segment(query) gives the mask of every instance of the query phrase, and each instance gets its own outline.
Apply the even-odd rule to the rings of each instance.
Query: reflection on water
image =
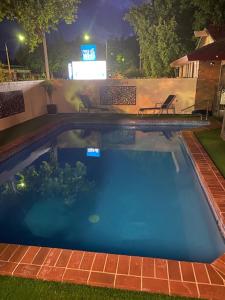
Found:
[[[49,160],[49,162],[43,161],[37,166],[32,165],[21,171],[15,174],[14,178],[0,186],[1,199],[14,198],[22,199],[27,196],[31,199],[35,199],[38,194],[39,201],[47,199],[50,200],[61,199],[67,205],[73,204],[79,197],[83,197],[85,193],[88,193],[94,186],[94,182],[88,181],[86,172],[87,174],[86,166],[78,160],[74,166],[67,163],[63,166],[60,166],[58,162]]]
[[[128,128],[98,130],[80,128],[66,131],[56,136],[50,137],[48,143],[35,148],[31,148],[0,165],[0,225],[4,230],[0,230],[0,242],[7,242],[79,249],[94,251],[190,260],[209,261],[225,250],[224,244],[188,157],[182,144],[179,133],[163,128],[151,130],[132,130]],[[92,147],[101,149],[101,157],[88,157],[86,149]]]

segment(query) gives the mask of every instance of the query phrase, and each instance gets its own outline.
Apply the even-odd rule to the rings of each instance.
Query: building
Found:
[[[30,70],[24,67],[20,66],[12,65],[11,68],[11,74],[9,74],[8,66],[6,65],[1,65],[1,71],[3,75],[3,81],[16,81],[31,80],[33,77]]]
[[[225,26],[215,26],[211,25],[203,30],[194,32],[195,37],[199,39],[197,45],[196,49],[192,52],[172,62],[170,67],[177,69],[178,78],[196,78],[197,80],[195,103],[195,109],[206,109],[207,107],[216,114],[222,113],[225,107]]]

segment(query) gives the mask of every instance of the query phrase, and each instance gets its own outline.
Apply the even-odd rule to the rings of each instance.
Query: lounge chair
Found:
[[[90,100],[89,96],[82,94],[78,94],[79,97],[81,101],[84,106],[84,109],[88,111],[86,112],[90,112],[91,110],[106,111],[110,111],[110,108],[103,107],[101,106],[97,106],[93,105],[92,101]],[[81,111],[80,108],[79,111]]]
[[[163,113],[163,112],[165,109],[168,115],[170,109],[171,110],[172,110],[175,115],[175,105],[174,107],[173,103],[176,97],[176,95],[169,95],[164,102],[160,103],[156,103],[154,107],[144,107],[139,109],[138,114],[142,114],[143,117],[143,111],[151,110],[158,111],[158,113],[159,115]]]

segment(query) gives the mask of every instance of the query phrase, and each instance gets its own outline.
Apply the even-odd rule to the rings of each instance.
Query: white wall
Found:
[[[47,100],[45,91],[40,85],[42,81],[24,81],[20,82],[10,82],[0,83],[0,92],[6,92],[18,90],[22,90],[23,91],[25,106],[25,112],[14,115],[4,118],[0,119],[0,131],[11,127],[18,124],[45,114],[47,113],[46,106],[46,102]]]
[[[66,113],[77,112],[81,101],[77,95],[81,92],[85,92],[93,102],[93,103],[98,105],[100,102],[99,92],[101,86],[136,86],[136,105],[113,105],[113,109],[119,112],[124,113],[137,114],[140,107],[151,107],[155,105],[155,103],[165,101],[168,95],[173,94],[177,96],[176,107],[176,113],[181,113],[182,109],[191,106],[195,103],[197,78],[162,78],[160,79],[141,79],[103,80],[82,81],[70,80],[54,80],[55,89],[53,93],[53,101],[58,107],[58,112]],[[194,108],[192,108],[184,112],[189,114]],[[148,113],[152,113],[152,111],[148,111]]]

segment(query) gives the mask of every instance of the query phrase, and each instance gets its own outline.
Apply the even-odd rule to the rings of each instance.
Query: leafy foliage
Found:
[[[173,75],[172,71],[169,65],[171,61],[191,50],[193,46],[192,35],[193,9],[193,5],[184,5],[185,0],[157,0],[142,4],[138,7],[134,7],[125,15],[125,19],[133,26],[139,42],[140,48],[140,58],[141,56],[143,70],[145,75],[154,77],[171,76]]]
[[[13,0],[2,0],[0,3],[0,12],[1,10],[0,18],[6,17],[11,20],[16,20],[23,28],[26,33],[27,41],[30,49],[33,50],[37,47],[38,44],[42,42],[43,33],[48,32],[51,30],[56,30],[58,23],[63,19],[67,24],[71,24],[75,20],[77,16],[77,8],[80,0],[34,0],[21,1]]]
[[[49,43],[48,46],[49,64],[51,72],[55,78],[67,78],[68,70],[68,62],[74,60],[79,60],[79,53],[80,53],[78,41],[68,42],[63,41],[62,37],[57,39],[53,42]],[[38,46],[31,54],[28,47],[20,47],[16,54],[16,61],[20,64],[25,66],[31,70],[34,73],[42,74],[44,72],[43,53],[42,47]]]
[[[6,81],[7,77],[6,73],[4,72],[2,63],[0,61],[0,82],[2,82]]]
[[[113,76],[115,75],[114,74],[118,73],[126,77],[127,77],[128,74],[138,74],[137,69],[138,71],[139,65],[139,46],[135,38],[136,37],[128,37],[130,38],[111,39],[108,43],[108,63],[109,73]]]
[[[81,162],[77,160],[75,167],[74,167],[66,163],[64,167],[61,167],[58,163],[54,161],[50,163],[44,160],[38,168],[31,166],[16,175],[17,178],[16,182],[8,182],[5,184],[0,186],[0,195],[3,197],[10,197],[10,199],[23,197],[27,195],[31,198],[34,198],[37,193],[41,199],[62,199],[66,205],[70,205],[78,199],[82,194],[86,193],[94,187],[94,183],[89,181],[86,176],[87,172],[86,166]]]
[[[225,23],[225,1],[223,0],[192,0],[192,2],[195,8],[195,15],[194,28],[200,30],[205,27],[206,27],[211,24],[218,25],[224,25]]]

